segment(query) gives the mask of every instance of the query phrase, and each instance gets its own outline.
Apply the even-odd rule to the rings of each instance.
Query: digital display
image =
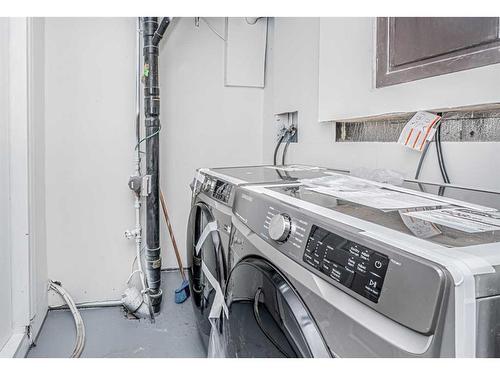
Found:
[[[347,287],[373,302],[377,303],[379,299],[389,262],[389,258],[385,255],[337,235],[315,225],[313,225],[307,243],[303,258],[305,262],[317,269],[335,281]]]

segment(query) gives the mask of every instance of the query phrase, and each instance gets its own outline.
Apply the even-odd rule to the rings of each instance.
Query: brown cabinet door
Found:
[[[416,17],[398,17],[394,18],[379,18],[377,22],[377,87],[381,87],[463,70],[500,62],[499,18],[492,18]]]

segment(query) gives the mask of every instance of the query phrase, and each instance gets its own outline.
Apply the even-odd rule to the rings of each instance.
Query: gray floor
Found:
[[[122,308],[81,309],[81,313],[86,329],[86,344],[82,356],[95,358],[108,357],[206,357],[206,351],[197,331],[190,299],[179,305],[174,303],[174,289],[180,285],[181,279],[178,272],[162,272],[162,285],[164,292],[161,314],[156,318],[156,323],[152,324],[147,320],[128,320]],[[28,352],[28,357],[47,357],[51,358],[68,357],[71,353],[74,345],[75,335],[74,321],[70,312],[66,311],[50,311],[42,328],[35,346]]]

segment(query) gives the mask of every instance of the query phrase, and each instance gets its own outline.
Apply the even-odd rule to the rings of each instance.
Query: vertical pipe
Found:
[[[159,49],[157,45],[153,44],[153,38],[158,27],[158,17],[143,17],[143,47],[144,69],[144,107],[146,135],[146,173],[150,176],[151,190],[146,199],[146,247],[145,251],[146,267],[146,272],[149,289],[149,296],[154,312],[159,314],[162,297],[161,284],[161,267],[159,225],[159,151],[160,107],[158,67],[158,59]]]
[[[141,26],[141,19],[142,18],[138,17],[136,23],[137,32],[136,41],[136,78],[135,87],[136,91],[135,95],[136,103],[135,102],[136,118],[135,124],[136,128],[136,151],[137,149],[136,158],[136,175],[140,177],[141,159],[141,154],[140,147],[139,143],[141,138],[140,134],[141,122],[140,112],[141,112],[141,67],[142,63],[141,46]]]

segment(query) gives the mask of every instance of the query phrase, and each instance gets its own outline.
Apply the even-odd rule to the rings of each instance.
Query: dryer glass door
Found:
[[[211,326],[208,318],[213,301],[215,297],[215,288],[210,282],[203,269],[203,263],[216,281],[224,288],[225,279],[224,276],[225,272],[220,238],[218,230],[210,230],[215,220],[208,206],[203,203],[198,203],[192,207],[189,219],[187,235],[187,247],[191,265],[189,271],[190,285],[191,289],[192,301],[199,332],[207,345],[210,334]]]
[[[224,325],[228,342],[227,354],[233,357],[330,357],[330,353],[311,315],[294,289],[277,268],[264,259],[251,257],[241,260],[232,271],[227,284],[226,299],[229,309],[228,323]]]

